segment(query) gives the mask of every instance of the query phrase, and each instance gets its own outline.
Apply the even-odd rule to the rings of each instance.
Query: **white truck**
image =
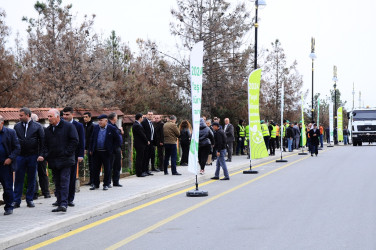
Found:
[[[360,109],[355,109],[347,114],[348,115],[350,136],[353,146],[362,146],[362,144],[367,142],[369,143],[376,142],[376,108],[358,108]]]

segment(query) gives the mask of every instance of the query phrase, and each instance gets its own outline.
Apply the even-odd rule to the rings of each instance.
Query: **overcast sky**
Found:
[[[316,51],[314,93],[320,92],[322,97],[329,96],[329,90],[333,88],[333,64],[338,67],[338,81],[337,85],[342,94],[343,99],[349,103],[345,107],[352,109],[352,87],[355,82],[355,107],[359,106],[359,91],[362,91],[362,105],[376,107],[376,88],[373,73],[376,57],[375,46],[376,30],[374,26],[376,22],[376,0],[365,0],[358,2],[347,0],[266,0],[267,6],[259,12],[259,49],[270,48],[270,43],[278,38],[285,50],[289,64],[296,59],[298,63],[298,69],[304,80],[304,89],[311,91],[311,75],[310,42],[312,35],[316,40]],[[149,0],[109,0],[105,1],[95,0],[63,0],[63,4],[73,3],[73,12],[81,17],[85,14],[96,14],[95,30],[107,37],[114,29],[124,42],[128,42],[133,50],[137,38],[151,39],[157,42],[161,51],[168,53],[176,53],[175,44],[180,40],[170,36],[169,25],[171,18],[170,9],[176,5],[176,0],[165,0],[161,1]],[[33,6],[36,1],[30,0],[0,0],[0,5],[7,13],[6,24],[11,27],[13,38],[18,31],[25,36],[26,23],[21,22],[22,16],[34,17],[35,13]],[[311,92],[309,92],[306,102],[311,103]],[[248,0],[249,6],[253,6],[254,2]],[[252,34],[249,41],[253,43],[254,39]],[[230,0],[230,2],[239,2],[236,0]]]

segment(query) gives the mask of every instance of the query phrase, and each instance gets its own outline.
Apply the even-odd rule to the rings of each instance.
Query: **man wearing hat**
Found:
[[[108,190],[110,186],[111,180],[111,167],[112,157],[114,150],[120,146],[120,140],[116,130],[113,126],[107,126],[108,120],[107,115],[103,114],[98,117],[98,125],[95,125],[93,131],[92,136],[90,142],[91,142],[90,149],[90,153],[93,157],[94,173],[94,182],[91,186],[90,190],[94,190],[99,188],[100,182],[100,170],[103,163],[104,178],[103,181],[103,190]]]
[[[267,150],[269,150],[269,145],[270,135],[269,130],[267,124],[265,124],[264,120],[262,120],[260,121],[261,125],[262,134],[264,138],[264,140]]]

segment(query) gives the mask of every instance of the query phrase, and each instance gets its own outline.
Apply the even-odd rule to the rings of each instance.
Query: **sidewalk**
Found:
[[[114,187],[106,191],[102,191],[102,183],[100,188],[93,191],[89,190],[89,186],[80,186],[80,192],[76,193],[75,201],[76,207],[68,207],[67,213],[53,213],[50,211],[54,208],[51,204],[55,201],[55,198],[45,199],[41,197],[34,201],[36,208],[30,208],[26,207],[26,202],[22,201],[20,208],[14,209],[13,215],[7,216],[1,215],[0,240],[0,249],[4,249],[68,226],[81,222],[85,220],[148,198],[189,185],[194,187],[195,177],[192,173],[188,172],[187,167],[182,167],[178,166],[178,171],[183,175],[179,176],[172,176],[169,168],[169,175],[165,176],[162,171],[158,173],[153,172],[154,176],[150,176],[142,178],[131,176],[121,179],[120,183],[124,186],[120,188]],[[234,156],[232,162],[227,162],[227,166],[230,173],[249,167],[249,159],[245,156]],[[214,176],[215,166],[215,161],[212,166],[206,166],[204,175],[198,175],[199,184]],[[252,166],[275,159],[281,158],[278,150],[275,156],[256,160],[252,160]],[[284,157],[292,153],[285,152]],[[4,206],[0,206],[1,214]],[[221,177],[223,173],[221,169]]]

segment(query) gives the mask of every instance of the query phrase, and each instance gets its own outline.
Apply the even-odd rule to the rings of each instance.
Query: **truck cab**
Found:
[[[376,108],[363,108],[361,109],[355,109],[348,113],[350,136],[351,134],[351,140],[354,146],[362,146],[362,144],[367,142],[370,143],[376,142]]]

